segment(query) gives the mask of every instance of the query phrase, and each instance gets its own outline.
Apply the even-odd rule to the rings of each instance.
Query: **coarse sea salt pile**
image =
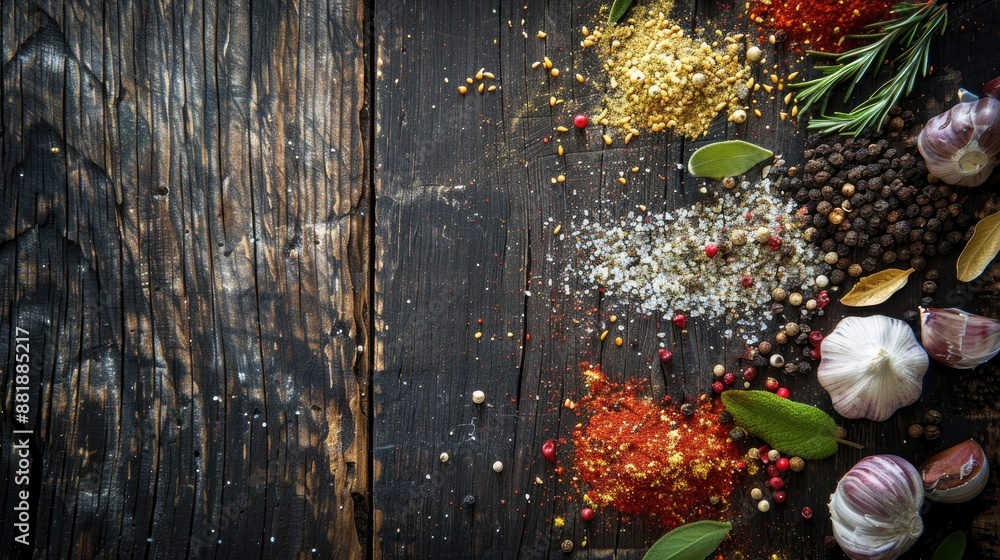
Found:
[[[745,182],[736,189],[719,193],[690,207],[662,213],[630,213],[621,220],[592,221],[586,218],[574,226],[578,252],[586,261],[575,270],[586,282],[603,289],[606,295],[633,303],[643,314],[662,314],[667,320],[679,313],[755,330],[759,329],[771,319],[770,308],[763,309],[772,299],[772,290],[777,287],[809,297],[815,290],[815,278],[825,267],[814,246],[805,240],[796,222],[796,204],[783,198],[769,178],[756,183]],[[713,257],[705,247],[713,243],[719,250]]]

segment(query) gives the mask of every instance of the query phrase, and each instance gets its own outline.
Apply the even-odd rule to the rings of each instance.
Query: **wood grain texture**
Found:
[[[330,1],[276,3],[255,1],[228,3],[2,2],[3,88],[0,218],[0,265],[3,273],[0,352],[10,367],[15,327],[32,333],[33,550],[13,548],[12,485],[4,485],[2,557],[97,558],[363,557],[368,544],[368,304],[370,227],[364,77],[363,3]],[[3,462],[10,465],[12,420],[5,408]],[[14,391],[9,367],[4,367],[3,388],[6,403]]]
[[[376,228],[374,458],[376,558],[563,558],[561,540],[573,540],[578,558],[640,558],[662,530],[605,508],[589,525],[579,519],[581,492],[573,483],[571,444],[558,447],[562,476],[541,457],[540,447],[547,439],[569,440],[580,415],[561,406],[586,394],[580,363],[598,363],[611,379],[646,378],[651,396],[693,400],[710,391],[712,364],[736,364],[743,342],[721,338],[710,325],[695,320],[685,334],[660,317],[644,315],[584,284],[570,268],[583,262],[573,237],[583,218],[617,220],[643,204],[653,212],[687,205],[701,198],[699,182],[678,169],[696,148],[715,140],[739,138],[762,144],[792,161],[802,157],[805,128],[779,119],[780,103],[762,101],[763,117],[739,126],[716,122],[706,137],[692,142],[666,135],[641,137],[627,146],[604,147],[599,126],[577,135],[570,123],[575,112],[597,113],[604,76],[597,51],[580,50],[580,26],[600,27],[599,1],[471,2],[397,1],[376,2],[375,155]],[[971,377],[934,367],[922,400],[885,423],[843,422],[865,451],[845,450],[801,474],[787,504],[762,517],[747,498],[733,512],[737,528],[734,546],[746,558],[844,558],[824,542],[831,532],[825,505],[840,476],[865,454],[899,452],[917,460],[971,435],[996,450],[999,413],[989,402],[998,395],[994,382],[978,381],[973,413],[964,390]],[[944,107],[952,102],[956,67],[972,86],[1000,72],[1000,60],[978,47],[995,43],[1000,25],[988,1],[955,4],[951,34],[942,39],[935,73],[913,105]],[[951,529],[967,530],[975,557],[996,557],[998,496],[992,490],[971,508],[932,507],[925,536],[906,559],[929,558],[935,544]],[[744,26],[738,7],[712,1],[676,4],[687,29]],[[947,304],[995,312],[995,289],[982,284],[940,292]],[[905,429],[931,407],[946,414],[941,441],[909,442]],[[797,399],[830,407],[825,393],[811,376],[786,380]],[[482,68],[497,75],[498,92],[459,94],[456,88]],[[756,77],[802,68],[801,55],[778,45],[778,55]],[[919,284],[881,312],[897,316],[920,301]],[[656,358],[660,332],[675,355],[673,365],[663,369]],[[552,80],[530,64],[548,55],[562,72]],[[815,327],[828,330],[850,310],[836,305]],[[818,512],[814,521],[803,521],[797,512],[806,504]],[[487,393],[486,403],[476,406],[470,396],[475,389]],[[549,181],[561,173],[568,181],[554,186]],[[589,78],[584,85],[571,79],[578,72]],[[566,157],[556,156],[556,143],[566,146]],[[490,468],[496,460],[505,464],[499,475]],[[555,133],[557,124],[571,127],[569,134]],[[550,95],[566,101],[550,108]],[[625,171],[626,186],[616,180]]]

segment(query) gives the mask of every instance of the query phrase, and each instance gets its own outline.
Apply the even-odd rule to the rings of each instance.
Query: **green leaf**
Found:
[[[786,399],[768,391],[754,390],[747,391],[730,390],[722,393],[721,398],[725,407],[744,430],[766,441],[770,446],[787,455],[796,455],[808,460],[817,460],[832,456],[837,450],[837,442],[859,447],[855,444],[841,440],[837,436],[837,427],[832,417],[818,408]]]
[[[955,531],[947,536],[941,543],[935,551],[931,560],[961,560],[964,554],[966,545],[966,535],[961,531]]]
[[[703,560],[710,554],[716,550],[732,528],[732,523],[702,520],[681,526],[669,532],[658,540],[644,555],[643,560]]]
[[[610,10],[609,23],[617,23],[624,15],[634,0],[614,0],[614,1]]]
[[[981,275],[1000,250],[1000,211],[982,219],[976,224],[974,233],[958,258],[957,265],[957,279],[962,282],[969,282]]]
[[[771,151],[741,140],[732,140],[710,144],[699,149],[694,152],[688,162],[688,172],[697,177],[706,177],[716,179],[742,174],[761,162],[774,156]]]

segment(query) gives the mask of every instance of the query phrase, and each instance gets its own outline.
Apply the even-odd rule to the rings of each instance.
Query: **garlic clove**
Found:
[[[1000,101],[990,96],[979,100],[960,103],[945,112],[930,119],[922,130],[918,138],[918,149],[923,156],[928,170],[945,182],[954,185],[974,187],[983,184],[1000,161]]]
[[[977,496],[985,487],[989,478],[989,467],[987,458],[983,449],[976,441],[970,439],[933,456],[922,465],[920,470],[926,497],[933,501],[948,503],[956,503],[968,501]]]
[[[918,343],[909,325],[898,319],[877,315],[869,317],[847,317],[824,339],[820,347],[821,361],[817,371],[817,380],[829,394],[837,412],[846,418],[866,418],[880,422],[890,417],[899,408],[913,403],[919,398],[929,362],[927,355]]]
[[[956,369],[971,369],[991,359],[1000,352],[1000,321],[968,313],[956,308],[920,308],[921,322],[921,340],[925,349],[930,356],[941,363]]]
[[[923,531],[923,522],[919,514],[924,492],[920,475],[910,463],[895,455],[875,455],[863,459],[841,478],[829,504],[834,535],[844,552],[853,560],[893,560],[908,550]]]

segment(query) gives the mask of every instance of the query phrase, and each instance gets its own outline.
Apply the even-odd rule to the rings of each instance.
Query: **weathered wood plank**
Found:
[[[368,423],[369,194],[365,120],[363,6],[362,2],[242,2],[230,4],[4,2],[3,9],[3,135],[0,245],[5,281],[1,352],[12,366],[14,327],[32,332],[34,457],[32,486],[33,556],[59,557],[363,557],[367,548]],[[3,534],[13,536],[13,485],[4,485]],[[0,555],[26,554],[5,537]],[[4,394],[15,389],[5,366]],[[5,443],[14,423],[4,414]]]

